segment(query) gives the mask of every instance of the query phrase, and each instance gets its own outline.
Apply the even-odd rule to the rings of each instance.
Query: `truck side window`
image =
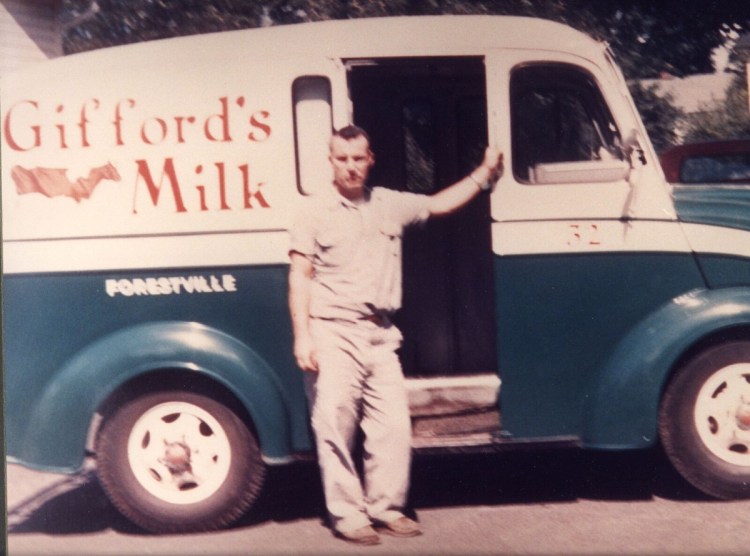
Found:
[[[330,138],[332,126],[331,87],[329,79],[322,76],[306,76],[295,79],[292,88],[294,118],[295,146],[298,189],[303,194],[313,194],[318,186],[330,182],[331,170],[328,160],[328,138]]]
[[[619,134],[598,88],[592,77],[582,69],[564,64],[536,64],[517,68],[511,75],[512,162],[514,174],[519,181],[531,183],[534,168],[537,164],[622,159],[619,147]]]

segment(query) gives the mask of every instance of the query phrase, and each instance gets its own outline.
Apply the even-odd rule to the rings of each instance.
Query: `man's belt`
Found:
[[[365,320],[373,323],[379,326],[384,326],[389,324],[390,320],[387,314],[381,313],[375,313],[373,314],[363,315],[359,318],[362,320]]]

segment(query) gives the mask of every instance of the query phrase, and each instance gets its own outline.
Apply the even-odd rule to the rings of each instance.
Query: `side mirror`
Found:
[[[643,149],[640,134],[636,129],[631,129],[623,142],[623,152],[627,158],[629,158],[634,168],[636,158],[642,166],[646,164],[646,160]]]

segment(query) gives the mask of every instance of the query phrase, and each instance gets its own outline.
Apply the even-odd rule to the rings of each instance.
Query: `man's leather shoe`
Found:
[[[377,528],[379,532],[397,537],[413,537],[423,534],[420,525],[415,521],[407,517],[403,516],[401,517],[389,522],[379,522]]]
[[[355,544],[366,545],[375,545],[380,544],[380,538],[377,533],[372,527],[368,525],[351,531],[344,532],[340,531],[336,531],[336,535],[344,540]]]

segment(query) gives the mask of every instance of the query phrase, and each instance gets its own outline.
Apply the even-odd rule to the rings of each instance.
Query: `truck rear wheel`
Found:
[[[750,342],[735,341],[710,348],[687,363],[671,381],[663,397],[660,415],[660,434],[665,451],[675,467],[687,480],[700,490],[712,496],[725,499],[750,497]]]
[[[97,442],[97,461],[100,480],[110,499],[122,514],[142,528],[156,533],[171,533],[214,530],[230,525],[248,510],[259,495],[264,480],[265,470],[256,438],[239,416],[225,405],[210,397],[182,391],[166,391],[144,395],[128,402],[103,423]]]

